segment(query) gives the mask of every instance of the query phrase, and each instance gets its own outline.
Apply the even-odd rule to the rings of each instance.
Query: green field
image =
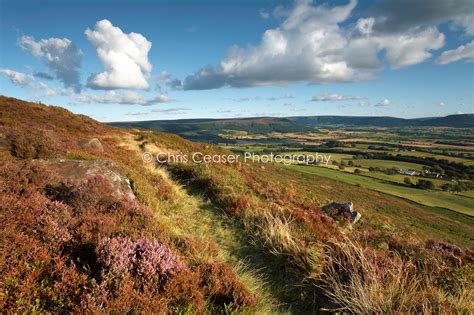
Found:
[[[425,179],[421,177],[410,176],[398,174],[394,175],[389,175],[384,173],[378,172],[362,172],[361,175],[377,179],[383,180],[388,182],[392,182],[398,184],[404,184],[404,179],[408,177],[414,185],[419,179]],[[448,183],[451,181],[447,181],[439,179],[427,179],[433,182],[437,188],[446,183]]]
[[[355,185],[377,191],[410,200],[426,206],[435,207],[441,207],[469,215],[474,216],[473,202],[472,198],[439,191],[428,191],[404,186],[382,180],[360,175],[356,175],[320,167],[308,166],[292,165],[290,166],[285,166],[293,169],[297,171],[316,175],[329,178],[350,184]]]
[[[416,170],[421,171],[423,166],[424,165],[412,163],[399,161],[384,160],[370,159],[355,159],[353,161],[355,165],[360,165],[365,168],[373,167],[386,168],[396,168],[408,170]]]

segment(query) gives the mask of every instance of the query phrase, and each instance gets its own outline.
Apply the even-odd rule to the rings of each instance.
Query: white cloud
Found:
[[[269,101],[273,101],[289,99],[294,99],[294,97],[291,93],[287,93],[285,94],[280,96],[276,96],[268,97],[267,100]]]
[[[356,24],[355,29],[364,35],[370,35],[372,32],[373,26],[375,22],[375,19],[372,17],[368,18],[359,18]]]
[[[3,68],[1,70],[0,68],[0,73],[4,74],[7,78],[9,78],[11,82],[17,86],[21,87],[25,87],[30,86],[33,82],[34,80],[32,76],[28,74],[14,71],[9,69]]]
[[[262,9],[259,10],[259,14],[261,18],[266,19],[268,19],[270,17],[270,13],[266,11],[266,10],[262,8]]]
[[[166,109],[160,108],[153,109],[149,111],[143,112],[129,112],[125,115],[127,116],[147,116],[154,113],[159,113],[164,115],[183,114],[191,110],[191,108],[183,107],[178,107],[176,108],[170,108]]]
[[[120,93],[115,91],[109,91],[104,94],[100,95],[88,93],[82,93],[78,95],[77,99],[79,102],[86,103],[113,104],[143,105],[145,106],[168,102],[172,100],[168,96],[161,94],[155,97],[151,98],[146,97],[134,92],[128,91]]]
[[[474,14],[470,14],[470,15],[459,16],[454,19],[453,22],[454,26],[459,27],[465,30],[466,34],[470,35],[474,35]],[[472,3],[471,5],[471,13],[472,11]]]
[[[466,45],[462,45],[457,48],[452,50],[444,51],[436,61],[439,64],[446,64],[464,59],[470,60],[474,60],[474,41],[472,41]]]
[[[95,48],[100,61],[104,67],[106,71],[92,75],[88,79],[88,86],[95,89],[141,89],[145,90],[149,89],[148,79],[152,69],[152,65],[148,60],[148,52],[153,44],[142,35],[134,32],[127,34],[122,32],[120,28],[113,26],[111,22],[107,20],[101,20],[96,23],[93,30],[88,28],[85,32],[86,37]]]
[[[380,48],[385,48],[386,50],[385,56],[393,68],[400,68],[417,64],[429,59],[433,55],[428,51],[438,49],[444,46],[446,36],[438,31],[436,27],[430,27],[422,31],[417,30],[403,34],[389,35],[374,37],[375,42],[377,42]]]
[[[441,107],[444,107],[445,105],[445,103],[443,102],[439,102],[439,104],[437,104]]]
[[[323,94],[316,96],[312,97],[312,101],[322,102],[329,101],[340,101],[357,100],[361,100],[364,98],[360,96],[343,95],[327,93],[323,93]]]
[[[22,88],[26,88],[30,89],[35,93],[39,92],[44,97],[60,95],[71,95],[72,91],[62,88],[50,88],[46,83],[36,81],[32,75],[20,72],[14,71],[10,69],[3,68],[0,69],[0,73],[4,74],[8,78],[9,78],[12,83]]]
[[[398,68],[420,63],[431,57],[430,50],[438,49],[444,45],[444,35],[438,31],[436,27],[415,27],[399,32],[374,32],[377,19],[370,17],[359,19],[353,27],[343,28],[357,3],[357,0],[350,0],[348,4],[332,7],[325,5],[313,6],[310,1],[299,1],[291,11],[280,9],[278,14],[286,17],[278,27],[265,31],[259,44],[250,48],[231,47],[218,65],[214,67],[205,67],[186,77],[183,83],[184,89],[206,89],[219,88],[224,86],[243,87],[277,85],[284,85],[300,81],[315,83],[353,82],[374,79],[376,71],[382,70],[383,66],[377,55],[383,51],[392,68]]]
[[[174,78],[166,71],[162,71],[158,77],[157,78],[158,84],[158,88],[161,88],[160,84],[163,84],[173,90],[182,90],[182,85],[181,80]]]
[[[26,51],[27,51],[36,57],[44,59],[49,70],[58,80],[62,81],[66,88],[72,88],[78,93],[81,89],[79,71],[82,54],[81,50],[76,47],[73,42],[66,38],[55,38],[43,39],[37,42],[33,37],[27,36],[22,36],[17,43]]]
[[[381,107],[388,106],[392,103],[388,100],[390,99],[385,99],[381,101],[374,106],[376,106]]]
[[[191,110],[191,108],[183,107],[176,107],[178,108],[174,108],[164,109],[160,108],[152,109],[151,111],[152,113],[171,114],[177,114],[186,112]]]

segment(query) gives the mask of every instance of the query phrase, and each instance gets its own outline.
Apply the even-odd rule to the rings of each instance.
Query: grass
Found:
[[[257,306],[257,312],[264,314],[272,314],[283,313],[284,311],[278,307],[279,303],[266,279],[265,273],[250,267],[250,263],[246,263],[246,257],[253,254],[245,237],[245,231],[241,226],[203,197],[194,189],[185,189],[184,187],[179,189],[176,202],[180,207],[173,207],[160,215],[160,220],[166,220],[168,226],[173,226],[173,230],[177,237],[181,238],[193,237],[205,242],[215,243],[217,246],[217,259],[225,262],[231,265],[236,273],[239,280],[243,282],[251,292],[259,295],[259,302]],[[210,252],[204,252],[195,254],[199,257],[204,260],[209,259]]]
[[[384,160],[370,159],[354,159],[353,161],[355,165],[360,165],[365,168],[373,167],[386,168],[397,168],[401,169],[422,170],[423,165],[419,164],[397,161]]]
[[[348,239],[327,246],[325,258],[327,265],[322,277],[322,287],[329,292],[330,299],[340,307],[336,310],[356,314],[392,314],[407,313],[428,314],[437,313],[468,312],[471,308],[472,290],[466,288],[457,294],[447,294],[419,273],[419,271],[436,273],[436,265],[424,260],[416,267],[409,262],[403,259],[399,253],[395,252],[389,261],[380,253],[369,250]]]
[[[311,167],[294,165],[293,168],[298,171],[325,177],[337,180],[346,183],[359,186],[384,193],[390,195],[399,197],[413,201],[431,207],[441,207],[469,215],[474,217],[474,210],[472,207],[472,199],[462,196],[456,195],[446,192],[435,191],[435,192],[412,188],[403,185],[399,185],[362,175],[356,175],[352,174],[319,167]]]
[[[424,179],[419,177],[413,176],[409,176],[400,174],[390,175],[384,173],[378,172],[364,172],[363,175],[369,177],[382,180],[388,182],[392,182],[398,184],[404,184],[404,179],[408,177],[413,182],[411,183],[415,183],[420,179]],[[433,182],[438,189],[441,186],[446,183],[450,183],[450,181],[443,180],[439,179],[428,179]]]
[[[299,188],[300,194],[311,200],[315,201],[322,205],[332,201],[352,201],[355,205],[356,210],[362,211],[363,219],[359,228],[364,230],[364,224],[370,222],[378,226],[384,226],[392,233],[414,233],[422,238],[433,238],[451,242],[459,245],[474,248],[474,243],[470,235],[474,234],[474,218],[461,213],[438,207],[430,207],[411,202],[408,200],[370,189],[359,184],[368,180],[364,177],[340,172],[324,168],[301,166],[279,166],[278,179],[284,185],[292,185]],[[374,183],[373,187],[378,188]]]

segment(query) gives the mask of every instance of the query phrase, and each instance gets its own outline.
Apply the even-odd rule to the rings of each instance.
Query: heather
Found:
[[[194,164],[168,163],[157,165],[141,161],[141,152],[186,152],[221,153],[227,151],[213,146],[189,142],[177,136],[164,133],[112,128],[61,109],[2,98],[0,104],[0,144],[2,159],[0,166],[0,238],[1,308],[9,312],[144,313],[313,313],[322,309],[352,313],[468,313],[472,310],[473,284],[473,251],[462,244],[436,238],[436,233],[416,234],[407,225],[393,219],[396,213],[419,215],[411,203],[400,201],[390,203],[376,194],[370,194],[358,187],[350,188],[334,181],[320,180],[317,187],[305,178],[273,165],[241,164]],[[321,210],[321,205],[337,199],[352,200],[363,208],[365,219],[356,225]],[[58,159],[113,163],[115,167],[75,176],[65,176]],[[112,181],[109,171],[118,168],[128,178],[132,195],[122,193]],[[91,139],[98,139],[103,150],[81,145]]]

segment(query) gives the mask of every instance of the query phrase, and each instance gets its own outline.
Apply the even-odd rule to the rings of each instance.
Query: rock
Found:
[[[337,203],[339,202],[332,202],[322,207],[322,209],[334,218],[339,217],[344,217],[350,220],[351,223],[354,224],[358,221],[359,221],[361,217],[361,213],[354,210],[353,207],[353,203],[351,202]]]
[[[79,141],[81,142],[78,144],[84,149],[96,152],[103,152],[104,150],[102,145],[99,139],[95,138],[91,138],[93,139]]]
[[[36,163],[42,163],[50,167],[56,171],[61,178],[66,179],[81,181],[90,176],[101,175],[107,178],[115,189],[118,196],[131,198],[133,200],[137,200],[131,188],[129,179],[127,177],[123,168],[118,165],[113,161],[109,160],[81,160],[59,159],[54,160],[36,160]]]

